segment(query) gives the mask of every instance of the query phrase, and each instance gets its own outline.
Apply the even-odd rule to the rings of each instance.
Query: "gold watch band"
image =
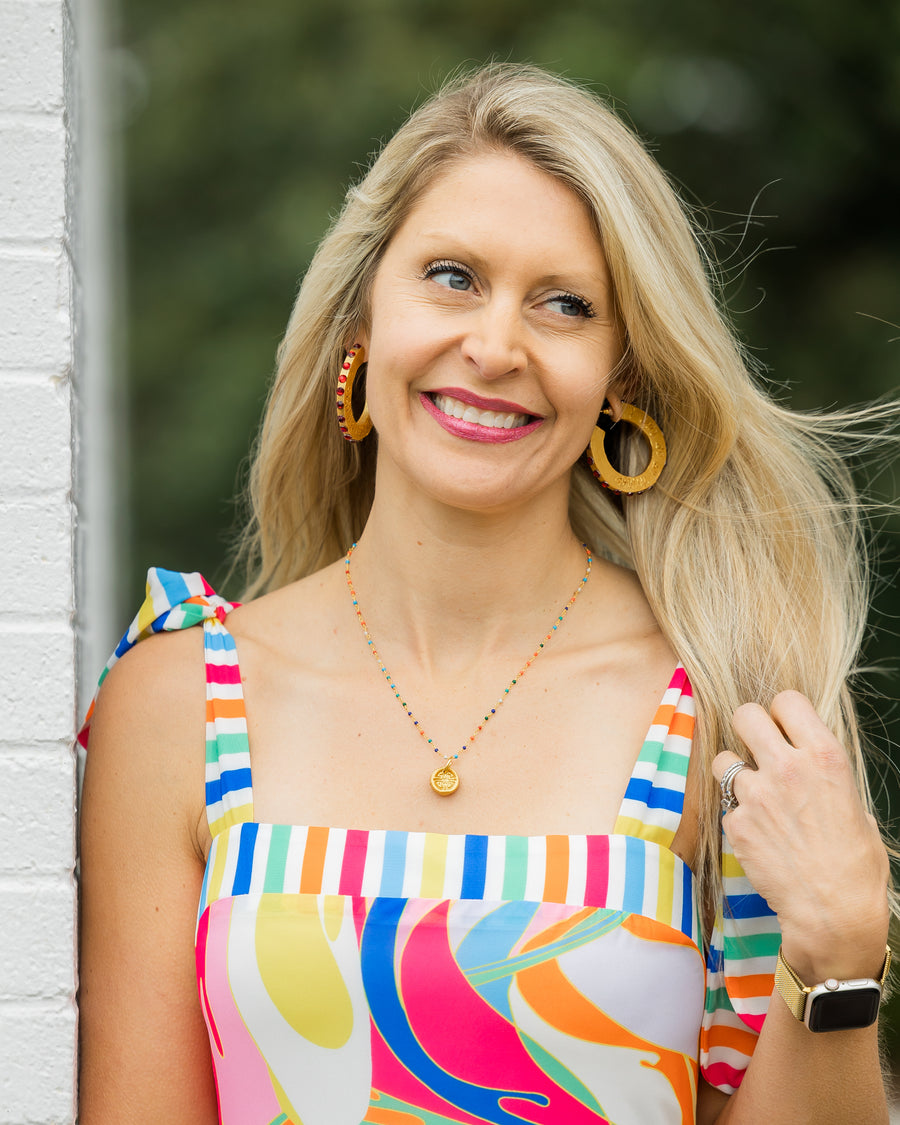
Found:
[[[802,1022],[804,1018],[807,997],[817,985],[808,986],[803,983],[784,957],[782,949],[779,949],[775,974],[775,987],[796,1019]],[[890,947],[886,946],[885,957],[880,976],[877,982],[883,990],[890,967],[892,956]]]

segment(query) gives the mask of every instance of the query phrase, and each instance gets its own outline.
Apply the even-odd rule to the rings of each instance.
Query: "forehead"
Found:
[[[587,205],[570,187],[517,154],[491,152],[458,159],[440,171],[424,191],[394,235],[391,246],[460,240],[476,249],[545,259],[557,266],[567,262],[581,270],[597,271],[606,277],[606,263],[594,222]]]

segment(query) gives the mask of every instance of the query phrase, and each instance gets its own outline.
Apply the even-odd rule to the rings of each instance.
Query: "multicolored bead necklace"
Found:
[[[344,559],[346,579],[355,611],[369,648],[388,684],[420,735],[436,754],[444,758],[444,763],[436,768],[430,776],[430,784],[434,792],[442,796],[449,796],[459,788],[460,780],[457,770],[450,765],[472,745],[484,727],[502,705],[510,693],[559,628],[587,582],[591,572],[593,554],[585,544],[586,560],[586,570],[581,580],[549,631],[543,638],[534,652],[512,679],[495,704],[488,711],[458,752],[444,755],[431,737],[430,739],[403,697],[401,692],[379,654],[362,613],[351,576],[350,558],[357,544],[353,543]]]

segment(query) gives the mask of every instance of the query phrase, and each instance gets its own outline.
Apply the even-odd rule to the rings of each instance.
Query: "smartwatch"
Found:
[[[775,987],[784,1000],[793,1016],[811,1031],[820,1032],[865,1028],[874,1023],[877,1018],[881,1000],[892,957],[890,948],[886,946],[886,953],[879,980],[868,978],[848,980],[839,980],[831,978],[820,984],[808,986],[803,983],[785,959],[779,948],[775,976]]]

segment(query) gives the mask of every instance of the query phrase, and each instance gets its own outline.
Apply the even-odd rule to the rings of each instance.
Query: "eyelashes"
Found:
[[[420,280],[430,280],[442,274],[454,275],[458,278],[464,278],[470,284],[465,286],[449,284],[446,288],[457,291],[468,291],[469,286],[476,280],[472,270],[461,262],[444,259],[440,259],[427,264],[420,275]],[[582,317],[589,319],[595,316],[593,304],[587,299],[569,291],[562,291],[544,299],[544,304],[566,306],[576,309]],[[563,312],[563,316],[573,316],[568,312]]]
[[[428,264],[425,268],[421,276],[421,280],[427,280],[443,273],[460,275],[466,278],[470,281],[474,281],[474,274],[469,268],[458,262],[447,260],[440,260]]]
[[[565,292],[550,298],[548,303],[554,303],[566,305],[572,305],[578,308],[586,318],[593,318],[595,314],[592,303],[586,299],[569,292]]]

